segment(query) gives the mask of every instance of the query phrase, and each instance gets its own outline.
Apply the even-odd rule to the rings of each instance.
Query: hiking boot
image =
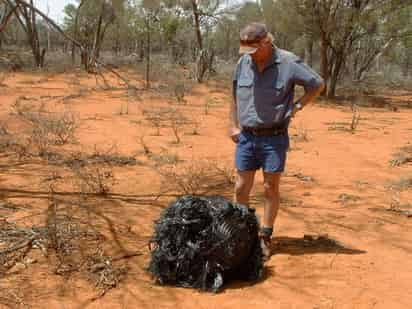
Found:
[[[264,262],[265,261],[269,260],[271,256],[271,236],[269,235],[260,234],[259,236],[260,240],[260,244],[262,249],[262,254]]]

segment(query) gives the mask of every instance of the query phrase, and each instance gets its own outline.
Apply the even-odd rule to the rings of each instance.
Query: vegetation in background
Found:
[[[77,0],[77,4],[68,4],[64,10],[64,19],[61,27],[65,34],[81,44],[82,48],[67,40],[31,7],[33,1],[15,0],[0,0],[0,49],[2,53],[0,65],[10,65],[17,60],[13,55],[29,47],[33,55],[33,64],[38,67],[46,66],[48,58],[52,63],[53,51],[62,51],[74,65],[80,61],[87,71],[92,71],[102,57],[110,55],[111,62],[121,62],[122,58],[132,56],[135,63],[144,62],[144,71],[147,89],[150,85],[160,54],[164,62],[180,65],[190,70],[189,77],[201,83],[211,75],[218,73],[220,66],[216,65],[226,61],[233,65],[238,57],[237,49],[239,29],[248,22],[257,21],[265,22],[275,38],[276,45],[294,52],[319,71],[327,83],[324,95],[334,98],[338,86],[343,83],[358,83],[372,77],[386,76],[394,80],[410,80],[412,61],[412,0],[360,0],[354,1],[332,0],[263,0],[259,1],[187,0],[126,1],[122,0]]]

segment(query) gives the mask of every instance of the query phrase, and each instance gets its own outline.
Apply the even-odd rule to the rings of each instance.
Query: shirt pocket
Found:
[[[241,76],[237,82],[237,91],[236,95],[238,100],[243,101],[249,101],[251,98],[253,94],[253,79],[249,77],[243,77]]]
[[[284,81],[282,80],[277,80],[274,84],[273,86],[274,90],[274,94],[277,99],[276,101],[280,102],[279,103],[284,103],[280,101],[282,101],[284,99],[285,95],[286,86]]]
[[[273,81],[268,83],[266,87],[257,90],[255,94],[256,100],[259,104],[257,104],[257,112],[265,123],[270,124],[276,126],[280,126],[283,124],[285,112],[287,107],[286,94],[286,84],[282,81]]]
[[[286,112],[287,108],[286,95],[285,97],[286,86],[284,82],[285,81],[279,80],[274,83],[274,97],[273,108],[274,106],[273,123],[276,125],[280,125],[282,124],[284,120],[284,116]]]

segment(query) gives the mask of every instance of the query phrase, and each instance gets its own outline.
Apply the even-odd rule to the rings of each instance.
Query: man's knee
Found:
[[[266,196],[278,196],[279,194],[279,177],[273,176],[275,177],[272,177],[264,179],[263,185],[264,191]]]
[[[264,183],[263,188],[264,186],[264,189],[265,195],[270,196],[278,196],[279,194],[279,188],[273,184],[269,183]]]
[[[253,178],[251,177],[243,177],[239,175],[238,176],[236,179],[235,186],[235,190],[236,194],[241,195],[248,195],[253,185]]]
[[[248,182],[242,179],[237,179],[236,183],[235,184],[235,190],[236,194],[241,195],[247,194],[250,190],[250,186],[251,187],[248,183]]]

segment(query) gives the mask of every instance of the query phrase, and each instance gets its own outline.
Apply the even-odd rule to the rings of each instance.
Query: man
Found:
[[[230,135],[233,141],[237,143],[235,158],[237,173],[235,188],[235,201],[242,204],[248,205],[250,192],[253,185],[256,170],[263,169],[265,205],[260,235],[263,254],[266,260],[270,257],[270,241],[273,231],[273,227],[279,206],[279,185],[281,174],[284,170],[287,150],[289,146],[288,126],[291,118],[322,92],[325,83],[321,77],[292,53],[278,48],[273,43],[273,37],[267,30],[265,25],[260,23],[251,23],[240,31],[240,48],[239,53],[243,54],[236,67],[233,80],[233,89],[234,103],[231,110],[231,116],[233,124]],[[294,85],[304,86],[305,93],[300,99],[294,101]]]

